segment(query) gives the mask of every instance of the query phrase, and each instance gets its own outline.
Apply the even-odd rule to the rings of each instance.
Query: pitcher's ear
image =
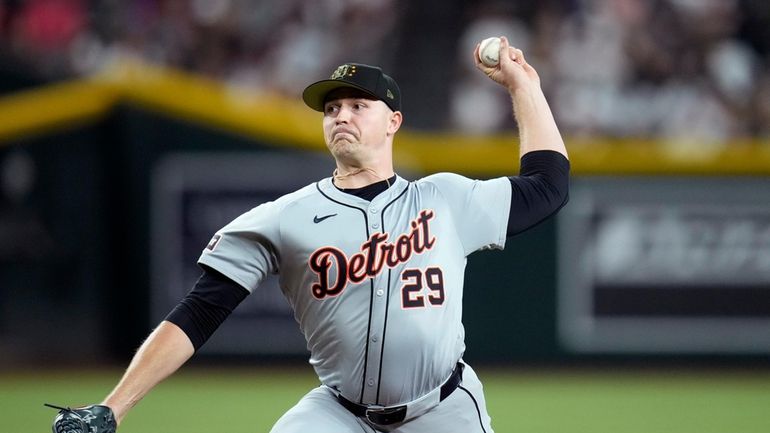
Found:
[[[392,135],[396,133],[399,129],[401,125],[403,120],[403,116],[400,111],[396,111],[391,114],[387,132]]]

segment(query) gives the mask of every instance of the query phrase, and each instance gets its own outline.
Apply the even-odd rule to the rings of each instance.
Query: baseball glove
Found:
[[[117,426],[113,412],[109,407],[102,405],[92,405],[78,408],[61,407],[45,403],[44,405],[52,408],[59,409],[59,411],[53,422],[52,433],[115,433]]]

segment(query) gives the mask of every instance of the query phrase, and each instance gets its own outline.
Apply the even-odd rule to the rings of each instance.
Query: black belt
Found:
[[[358,417],[363,417],[376,424],[381,425],[387,425],[400,422],[405,419],[407,412],[407,405],[396,406],[385,408],[372,407],[352,402],[341,395],[336,396],[341,405]],[[440,401],[444,400],[461,384],[464,364],[458,363],[451,376],[440,388]]]

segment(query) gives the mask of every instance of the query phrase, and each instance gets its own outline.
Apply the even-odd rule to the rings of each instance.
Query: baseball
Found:
[[[499,54],[501,41],[499,37],[491,37],[486,39],[485,39],[480,43],[479,52],[479,58],[483,64],[489,67],[494,67],[498,65],[499,61]]]

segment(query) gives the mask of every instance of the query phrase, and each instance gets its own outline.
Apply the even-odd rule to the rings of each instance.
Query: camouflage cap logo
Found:
[[[355,73],[356,67],[348,64],[345,64],[338,67],[333,73],[329,79],[341,79],[347,76],[351,76]]]
[[[394,96],[390,89],[387,89],[386,94],[386,96],[390,99],[394,99]]]

